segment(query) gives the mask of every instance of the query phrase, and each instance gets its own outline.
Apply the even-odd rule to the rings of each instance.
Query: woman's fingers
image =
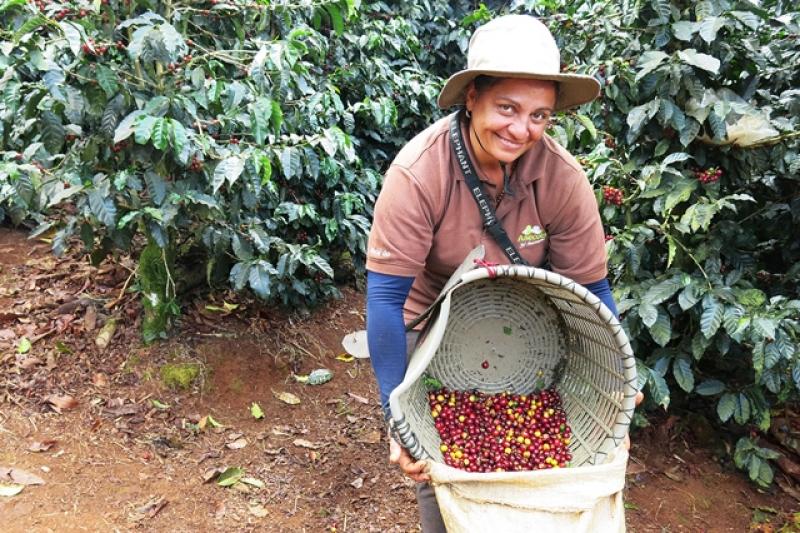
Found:
[[[644,400],[644,396],[643,392],[639,391],[636,396],[635,401],[635,405],[638,406]]]
[[[427,470],[427,463],[424,461],[415,461],[411,455],[395,440],[390,438],[390,453],[389,458],[390,462],[398,465],[403,473],[416,482],[425,482],[430,480]]]

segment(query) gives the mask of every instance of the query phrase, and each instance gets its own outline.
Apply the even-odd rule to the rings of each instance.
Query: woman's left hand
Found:
[[[643,392],[639,391],[636,396],[635,401],[635,406],[640,405],[644,398]],[[623,444],[626,450],[630,450],[631,444],[630,438],[629,434],[626,434],[624,440]]]

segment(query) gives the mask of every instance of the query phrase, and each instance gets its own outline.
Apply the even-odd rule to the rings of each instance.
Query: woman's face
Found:
[[[508,78],[504,78],[478,92],[473,81],[466,93],[466,107],[471,113],[471,125],[470,137],[477,136],[480,143],[473,142],[473,150],[478,160],[484,164],[493,165],[499,162],[508,163],[514,161],[540,140],[545,131],[556,102],[556,84],[550,81]]]

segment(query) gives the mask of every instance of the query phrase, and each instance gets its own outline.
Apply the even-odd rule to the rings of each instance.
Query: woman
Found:
[[[575,159],[544,133],[553,113],[594,100],[601,87],[592,77],[560,73],[560,54],[552,36],[544,25],[530,16],[512,15],[498,18],[477,29],[469,43],[468,68],[450,77],[437,100],[442,109],[461,104],[464,110],[438,121],[415,137],[401,150],[387,172],[377,204],[368,248],[367,321],[369,351],[387,416],[389,394],[404,378],[407,352],[415,339],[413,333],[406,339],[405,324],[431,305],[447,280],[472,249],[483,243],[487,262],[509,263],[515,254],[532,266],[545,266],[586,286],[617,314],[607,279],[604,234],[593,190]],[[445,531],[423,463],[416,461],[392,439],[389,458],[417,483],[423,531]],[[513,246],[509,253],[486,228],[487,216],[499,220]],[[467,155],[482,186],[469,185],[463,171]]]

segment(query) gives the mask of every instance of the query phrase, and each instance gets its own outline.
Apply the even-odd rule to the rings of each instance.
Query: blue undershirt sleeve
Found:
[[[598,281],[590,283],[584,285],[587,289],[600,299],[613,314],[615,317],[619,318],[618,311],[612,294],[610,285],[607,279],[604,278]]]
[[[406,340],[403,313],[404,304],[415,278],[382,274],[368,271],[367,278],[366,312],[367,334],[370,359],[380,392],[380,400],[385,416],[389,414],[388,402],[390,393],[403,381],[407,364]]]

